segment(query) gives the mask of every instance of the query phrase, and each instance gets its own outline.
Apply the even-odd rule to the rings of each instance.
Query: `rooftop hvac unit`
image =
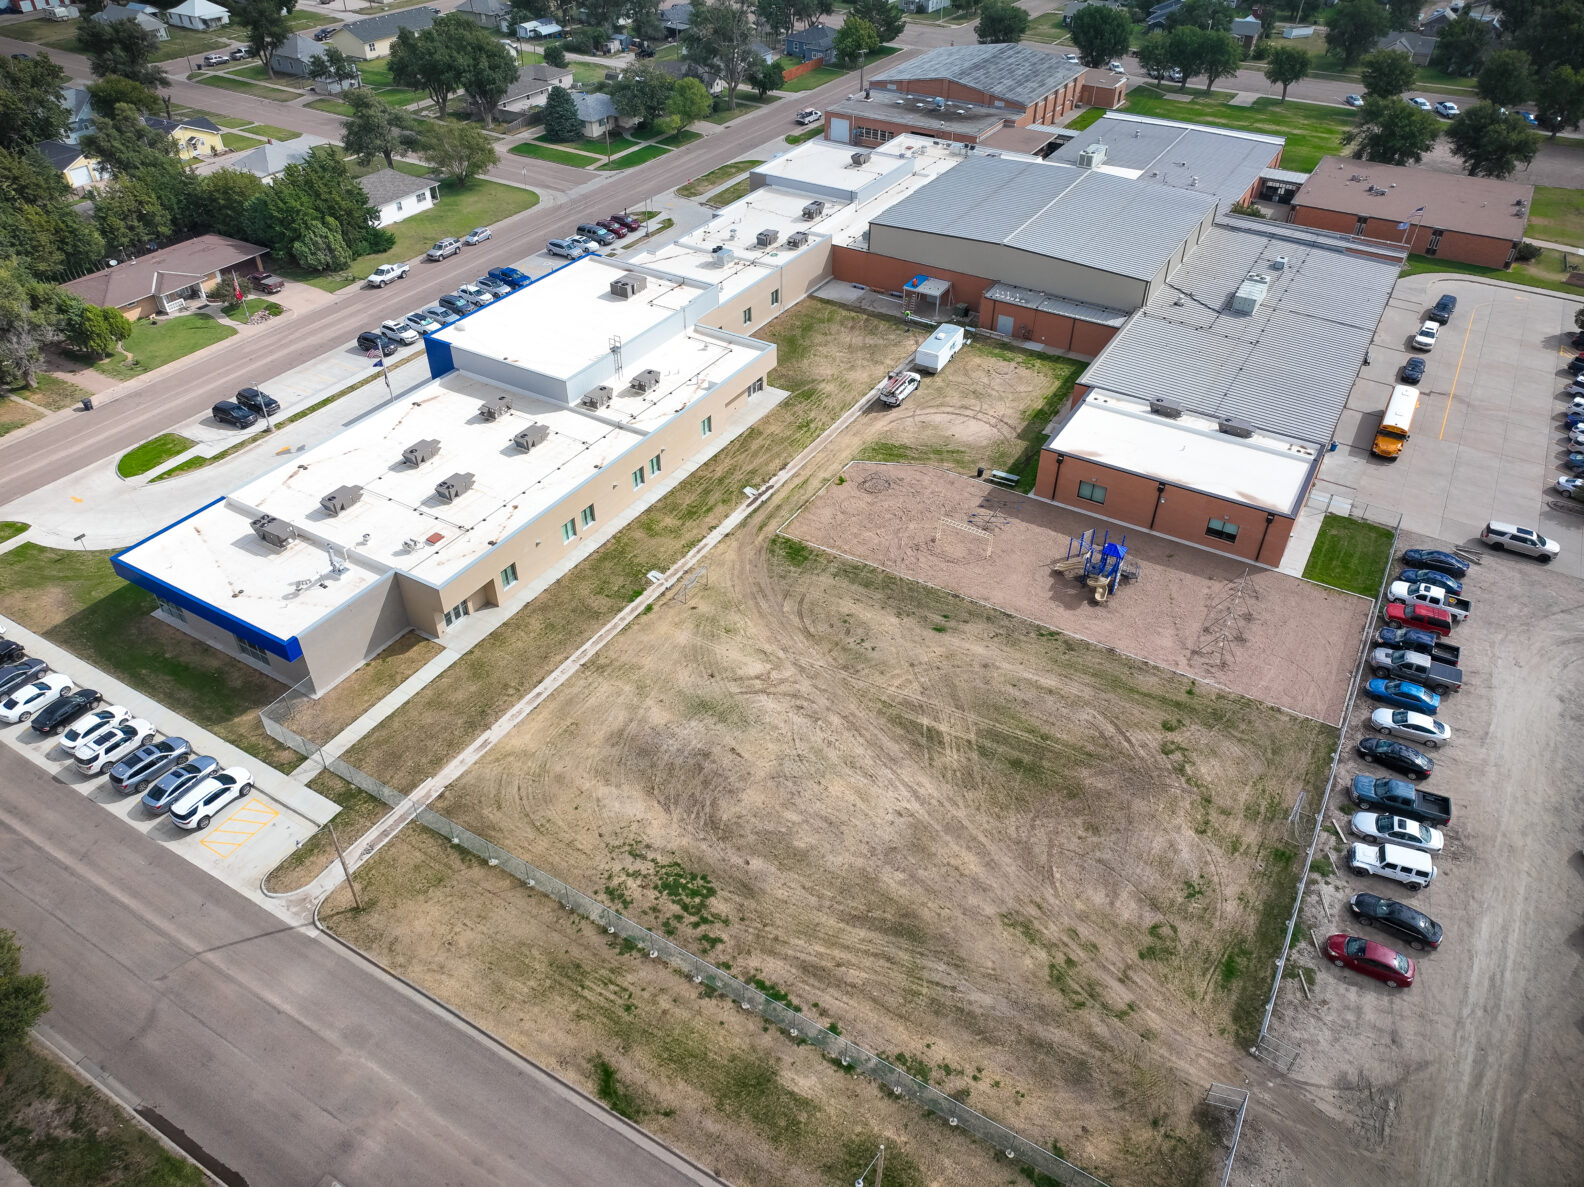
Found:
[[[712,251],[712,260],[716,266],[723,268],[729,265],[735,258],[734,249],[724,246],[716,246]]]
[[[612,295],[623,300],[628,299],[645,290],[647,286],[647,277],[638,273],[629,272],[613,280],[610,285],[610,291]]]
[[[447,502],[453,502],[472,488],[475,482],[475,477],[473,473],[457,473],[436,484],[435,492],[438,497]]]
[[[792,233],[788,236],[785,242],[785,246],[790,250],[796,250],[806,245],[809,241],[809,233],[802,231]]]
[[[1249,273],[1236,291],[1232,301],[1233,312],[1245,314],[1254,314],[1268,291],[1270,278],[1263,274]]]
[[[322,497],[320,501],[321,507],[331,515],[338,515],[347,510],[361,499],[364,489],[360,486],[342,486]]]
[[[614,394],[613,389],[607,385],[601,385],[591,390],[582,397],[581,404],[587,408],[597,410],[607,407],[612,401]]]
[[[263,515],[252,521],[250,525],[255,534],[265,543],[278,549],[287,547],[296,537],[296,529],[291,525],[268,515]]]
[[[865,165],[871,160],[871,153],[867,151],[859,151],[851,154],[851,164],[856,167]]]
[[[530,450],[546,441],[551,433],[547,425],[535,423],[519,431],[512,439],[514,445],[525,451]]]
[[[1283,271],[1287,265],[1288,261],[1288,256],[1280,255],[1273,258],[1271,262],[1271,267],[1273,271]]]
[[[1183,414],[1183,408],[1173,400],[1157,397],[1150,400],[1150,413],[1172,419],[1179,419]]]
[[[406,464],[416,467],[434,458],[440,450],[440,441],[436,439],[425,439],[412,444],[403,451],[402,458]]]
[[[806,220],[812,221],[821,217],[824,211],[825,203],[821,200],[815,200],[806,204],[802,210],[802,217]]]
[[[479,411],[481,416],[484,420],[493,422],[506,416],[513,410],[509,397],[503,393],[499,393],[484,400],[481,404]]]
[[[632,380],[632,387],[639,392],[647,392],[659,386],[662,376],[659,370],[650,368],[641,372]]]
[[[1099,142],[1090,144],[1079,153],[1077,162],[1080,167],[1091,168],[1096,168],[1104,164],[1107,154],[1106,144]]]
[[[1254,433],[1254,426],[1249,422],[1240,418],[1232,417],[1225,417],[1218,420],[1218,431],[1235,437],[1247,439],[1252,437]]]
[[[767,248],[774,245],[778,241],[780,237],[779,231],[775,229],[765,229],[758,233],[755,241],[757,246],[761,248]]]
[[[937,111],[944,110],[946,103],[944,97],[936,96],[933,100],[933,106]]]

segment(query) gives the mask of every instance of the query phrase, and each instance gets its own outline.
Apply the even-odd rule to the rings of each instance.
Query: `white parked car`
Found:
[[[472,230],[467,235],[463,237],[463,243],[467,245],[476,245],[492,238],[492,233],[489,227],[480,227]]]
[[[1437,871],[1430,858],[1422,852],[1396,844],[1372,844],[1356,843],[1349,846],[1347,857],[1348,865],[1354,873],[1362,876],[1375,875],[1399,881],[1410,891],[1417,891],[1434,879]]]
[[[491,303],[496,298],[494,294],[476,284],[469,283],[458,286],[457,292],[480,306]]]
[[[1426,715],[1409,710],[1386,708],[1374,710],[1370,720],[1373,728],[1386,736],[1399,736],[1432,749],[1450,742],[1451,732],[1447,725]]]
[[[10,724],[29,721],[33,714],[60,696],[74,691],[75,686],[71,678],[61,673],[52,672],[14,692],[0,703],[0,722]]]
[[[400,319],[391,319],[381,323],[380,330],[385,336],[404,344],[411,344],[418,341],[421,336],[417,329],[413,326]]]
[[[1063,60],[1070,63],[1077,63],[1081,61],[1078,55],[1073,53],[1065,53],[1063,56]]]
[[[1420,329],[1411,340],[1411,344],[1414,348],[1430,352],[1435,346],[1439,329],[1438,323],[1427,320],[1422,325]]]
[[[1419,109],[1428,111],[1432,110],[1432,106],[1425,98],[1415,96],[1409,99],[1408,102]]]
[[[391,281],[407,277],[409,270],[409,265],[405,263],[379,265],[368,277],[366,282],[373,287],[384,287]]]
[[[1362,811],[1354,814],[1350,821],[1350,831],[1367,841],[1396,844],[1430,853],[1440,853],[1444,846],[1444,835],[1440,830],[1416,821],[1386,813]]]
[[[1459,110],[1456,104],[1450,101],[1443,101],[1435,104],[1433,111],[1441,117],[1451,119],[1459,115]]]
[[[1511,551],[1536,558],[1545,564],[1560,553],[1560,546],[1557,541],[1545,537],[1529,528],[1494,521],[1487,524],[1479,536],[1491,549]]]
[[[60,746],[70,754],[86,739],[102,729],[119,725],[129,720],[132,715],[128,709],[122,706],[116,705],[98,709],[75,722],[64,731],[60,739]]]
[[[1559,492],[1570,495],[1584,487],[1584,478],[1576,477],[1563,477],[1556,480],[1556,488]]]
[[[171,818],[179,827],[190,830],[207,828],[216,812],[252,790],[251,772],[241,767],[233,767],[205,778],[171,803],[169,811]]]
[[[86,775],[99,775],[121,759],[154,739],[157,731],[150,721],[139,718],[132,718],[117,725],[103,728],[85,738],[76,748],[73,755],[77,770]]]

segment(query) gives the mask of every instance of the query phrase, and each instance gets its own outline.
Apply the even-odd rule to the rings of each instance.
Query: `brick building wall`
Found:
[[[1408,245],[1414,254],[1430,255],[1434,244],[1433,258],[1443,259],[1494,268],[1507,268],[1511,263],[1519,241],[1441,229],[1426,224],[1413,227]],[[1301,206],[1302,190],[1295,202],[1291,220],[1294,224],[1397,244],[1403,243],[1406,232],[1398,229],[1398,220],[1363,216],[1363,228],[1359,227],[1361,216],[1354,213]]]

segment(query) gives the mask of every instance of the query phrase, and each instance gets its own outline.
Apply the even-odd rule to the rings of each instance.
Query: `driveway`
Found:
[[[1533,527],[1562,543],[1562,554],[1553,567],[1574,576],[1584,575],[1584,514],[1557,499],[1553,482],[1562,475],[1565,370],[1564,335],[1572,335],[1575,301],[1544,291],[1454,276],[1400,280],[1376,333],[1370,363],[1361,371],[1337,430],[1339,449],[1328,455],[1319,476],[1319,491],[1347,493],[1364,502],[1400,509],[1404,528],[1485,550],[1475,539],[1484,523],[1494,518]],[[1385,462],[1368,451],[1400,364],[1412,352],[1407,344],[1431,303],[1444,292],[1458,297],[1458,308],[1428,360],[1412,434],[1398,462]]]
[[[382,1184],[680,1187],[716,1181],[646,1134],[438,1009],[311,929],[295,929],[136,832],[8,750],[0,747],[0,898],[24,948],[24,965],[50,976],[50,1028],[119,1083],[192,1150],[250,1187],[295,1187],[335,1180],[353,1187]]]

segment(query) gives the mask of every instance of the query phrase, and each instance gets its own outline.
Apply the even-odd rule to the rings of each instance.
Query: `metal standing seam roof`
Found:
[[[1057,295],[998,281],[985,291],[985,297],[996,302],[1010,304],[1040,312],[1068,316],[1075,319],[1116,328],[1122,327],[1130,315],[1128,311],[1075,300]]]
[[[417,31],[431,27],[435,16],[428,7],[414,7],[342,24],[336,32],[346,31],[365,44],[393,37],[403,28],[411,28]]]
[[[1347,238],[1285,226],[1263,227],[1253,219],[1219,222],[1143,308],[1110,343],[1080,379],[1091,388],[1143,399],[1163,397],[1208,417],[1240,417],[1264,432],[1322,445],[1330,440],[1396,280],[1401,262],[1349,252]],[[1231,297],[1250,272],[1269,276],[1268,291],[1254,314],[1233,313]],[[1285,255],[1286,266],[1278,271],[1271,261]]]
[[[1059,163],[1075,164],[1080,153],[1098,141],[1107,149],[1102,171],[1125,170],[1137,175],[1139,180],[1176,187],[1198,189],[1224,197],[1239,198],[1253,185],[1285,145],[1284,137],[1221,129],[1119,113],[1110,113],[1077,135],[1048,158]]]
[[[942,46],[871,77],[871,86],[893,82],[945,79],[1026,106],[1035,103],[1083,73],[1084,66],[1017,44]]]
[[[1002,245],[1136,279],[1152,280],[1214,206],[1217,199],[1209,193],[1153,187],[1110,174],[1068,166],[987,156],[974,156],[875,217],[872,224]]]

